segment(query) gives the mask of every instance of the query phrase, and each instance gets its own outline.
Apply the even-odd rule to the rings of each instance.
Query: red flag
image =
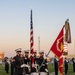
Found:
[[[59,59],[63,53],[64,46],[63,48],[64,42],[64,25],[60,32],[58,36],[50,49]]]
[[[30,47],[31,59],[31,65],[33,69],[34,66],[34,47],[33,49],[34,44],[33,33],[33,28],[32,15],[32,9],[31,12],[31,16],[30,20],[31,18],[30,27]]]
[[[60,75],[63,75],[63,58],[62,56],[59,60],[58,68],[59,70]]]
[[[63,56],[62,58],[64,47],[64,25],[60,32],[58,36],[52,46],[50,50],[57,56],[59,60],[59,65],[58,63],[59,66],[58,67],[60,75],[63,75]]]

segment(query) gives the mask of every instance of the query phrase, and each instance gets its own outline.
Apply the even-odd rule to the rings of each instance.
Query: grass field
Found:
[[[74,71],[73,73],[73,68],[72,64],[69,64],[68,74],[66,75],[75,75]],[[0,75],[10,75],[10,71],[9,74],[6,74],[6,73],[4,69],[4,65],[0,65]],[[55,75],[51,73],[55,72],[54,71],[54,68],[50,63],[48,67],[49,68],[49,72],[52,74],[49,75]]]

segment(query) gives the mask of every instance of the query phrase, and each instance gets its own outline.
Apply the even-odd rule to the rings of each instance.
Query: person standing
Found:
[[[65,57],[64,63],[65,73],[66,75],[68,71],[68,59]]]
[[[58,75],[58,60],[55,55],[54,61],[54,65],[55,75]]]
[[[31,75],[38,75],[38,58],[36,56],[37,53],[35,49],[34,54],[34,67],[31,66]],[[32,63],[31,62],[31,64],[32,64]]]
[[[14,61],[12,57],[11,56],[10,62],[11,66],[10,67],[11,71],[11,75],[15,74],[14,73],[14,62],[13,64]]]
[[[18,50],[14,50],[16,51],[16,56],[12,59],[14,59],[14,69],[15,67],[14,75],[23,75],[23,68],[20,66],[23,65],[23,59],[21,54],[21,50],[20,49],[16,49]]]
[[[5,59],[5,70],[8,75],[9,72],[9,64],[8,59],[9,58]]]
[[[29,51],[27,50],[25,50],[24,53],[25,54],[24,59],[25,69],[26,75],[30,75],[30,64]]]
[[[39,62],[39,67],[40,75],[47,75],[48,74],[48,70],[47,61],[44,57],[44,52],[42,51],[38,52],[40,53]]]
[[[73,72],[75,72],[75,58],[72,59],[73,63]]]

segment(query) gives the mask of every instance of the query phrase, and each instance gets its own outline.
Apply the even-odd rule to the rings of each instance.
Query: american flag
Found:
[[[34,46],[33,48],[34,44],[33,33],[33,28],[32,15],[32,11],[31,9],[31,12],[30,21],[31,19],[30,24],[30,47],[31,59],[31,65],[33,69],[34,66]]]
[[[64,52],[68,52],[68,44],[64,44]]]

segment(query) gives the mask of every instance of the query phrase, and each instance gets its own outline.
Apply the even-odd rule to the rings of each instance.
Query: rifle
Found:
[[[45,59],[44,59],[41,65],[40,67],[39,65],[38,72],[39,72],[42,66],[45,61]],[[47,57],[49,55],[50,51],[50,49],[48,53],[46,56]],[[47,71],[47,75],[49,75],[49,71]]]

